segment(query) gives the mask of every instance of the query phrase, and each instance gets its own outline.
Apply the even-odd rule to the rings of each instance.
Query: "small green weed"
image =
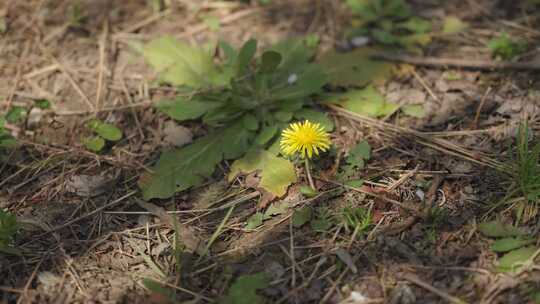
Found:
[[[16,145],[16,141],[15,139],[10,133],[7,129],[5,129],[6,120],[4,116],[0,116],[0,149],[12,148]]]
[[[527,123],[523,123],[519,125],[519,130],[516,142],[516,147],[512,154],[512,165],[513,169],[510,173],[510,184],[504,197],[492,206],[488,213],[503,205],[508,205],[515,213],[517,223],[526,222],[535,217],[538,213],[540,197],[540,142],[535,143],[531,148],[530,141],[532,140],[530,131]]]
[[[0,252],[11,254],[19,254],[19,251],[15,248],[12,247],[12,243],[15,236],[17,232],[19,227],[15,216],[11,214],[0,209]]]
[[[403,46],[412,50],[419,45],[425,45],[431,41],[431,23],[427,20],[413,16],[412,11],[405,1],[401,0],[345,0],[355,17],[352,22],[355,29],[349,33],[349,37],[359,37],[366,36],[371,38],[377,42],[384,45],[396,45]]]
[[[491,50],[493,57],[498,57],[504,60],[510,60],[524,52],[527,48],[527,43],[523,41],[514,40],[509,37],[507,33],[502,33],[499,37],[491,39],[486,46]]]
[[[83,143],[86,148],[94,152],[100,152],[104,148],[106,141],[116,142],[122,138],[122,131],[114,125],[107,123],[105,123],[97,119],[92,119],[87,123],[87,127],[93,131],[96,135],[88,137],[83,138]]]
[[[178,95],[175,99],[161,101],[156,106],[159,111],[178,121],[199,120],[208,127],[208,134],[196,140],[190,145],[162,154],[152,173],[144,174],[139,181],[145,199],[170,197],[175,193],[199,184],[206,178],[212,175],[218,163],[225,159],[229,160],[238,159],[233,165],[234,174],[260,170],[262,175],[261,186],[280,197],[288,185],[296,179],[293,165],[288,160],[277,157],[279,150],[279,133],[291,120],[309,117],[311,121],[333,128],[333,123],[324,113],[311,109],[312,102],[308,97],[321,91],[327,79],[324,71],[319,65],[309,62],[315,53],[302,39],[284,41],[264,50],[261,55],[257,57],[257,41],[252,39],[246,42],[238,51],[225,42],[219,42],[218,51],[224,54],[224,59],[217,63],[208,51],[193,47],[169,37],[163,37],[152,41],[140,49],[147,60],[160,74],[160,80],[182,88],[187,94]],[[279,176],[287,178],[271,178],[278,175],[270,169],[280,168]]]
[[[493,252],[502,254],[497,264],[497,270],[500,272],[517,272],[519,271],[536,257],[539,251],[538,247],[534,245],[536,239],[532,236],[528,235],[523,231],[517,227],[494,220],[495,221],[485,222],[478,225],[478,230],[485,236],[497,239],[491,244],[490,248]]]
[[[359,235],[367,231],[372,224],[372,215],[369,209],[364,208],[360,207],[345,207],[342,211],[340,216],[342,224],[347,232]]]

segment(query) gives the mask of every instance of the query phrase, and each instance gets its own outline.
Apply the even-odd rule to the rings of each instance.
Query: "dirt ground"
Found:
[[[202,186],[185,191],[170,199],[143,202],[136,184],[138,177],[154,163],[165,144],[163,138],[167,119],[152,108],[153,103],[176,92],[173,87],[155,84],[156,75],[131,45],[168,34],[196,45],[222,38],[237,47],[253,36],[264,46],[285,38],[317,33],[320,38],[319,55],[331,49],[347,49],[343,36],[351,16],[341,0],[274,0],[268,5],[238,1],[162,1],[163,8],[155,12],[146,1],[95,0],[79,1],[82,12],[81,25],[74,21],[73,0],[5,0],[0,3],[0,17],[7,22],[7,30],[0,34],[0,110],[4,112],[14,105],[29,106],[36,100],[47,99],[52,105],[35,124],[7,125],[21,145],[0,162],[0,207],[17,215],[22,227],[15,244],[24,253],[20,256],[0,255],[0,303],[170,303],[170,298],[144,284],[145,278],[161,282],[161,288],[174,293],[178,303],[201,303],[218,301],[240,275],[264,272],[271,277],[269,286],[257,292],[273,303],[536,303],[530,294],[540,294],[540,272],[537,266],[517,275],[496,272],[494,265],[498,255],[489,249],[492,241],[478,232],[478,224],[496,215],[486,212],[486,205],[503,197],[506,190],[503,168],[508,147],[515,141],[519,122],[526,116],[535,137],[540,129],[540,73],[536,71],[487,70],[407,65],[404,73],[376,86],[390,102],[413,100],[422,104],[427,114],[422,119],[396,115],[380,121],[361,120],[332,108],[326,108],[337,125],[332,137],[336,145],[346,148],[367,139],[374,153],[362,174],[374,192],[384,188],[386,197],[404,204],[418,204],[421,196],[444,212],[443,217],[418,217],[385,200],[328,182],[319,181],[322,195],[304,200],[296,185],[291,186],[283,201],[316,207],[331,213],[344,206],[367,206],[374,211],[374,227],[360,238],[340,224],[321,234],[307,227],[293,228],[289,221],[292,211],[277,215],[255,231],[244,229],[247,218],[256,211],[259,196],[242,178],[227,184],[223,169]],[[410,2],[416,13],[437,23],[446,15],[455,15],[471,24],[469,31],[450,37],[436,37],[424,50],[425,56],[491,60],[491,54],[484,47],[487,41],[502,31],[529,41],[529,51],[518,60],[540,63],[540,12],[527,10],[512,1],[444,1],[418,0]],[[89,132],[83,125],[94,116],[121,127],[125,137],[106,153],[96,154],[85,149],[79,139]],[[200,243],[211,238],[228,211],[214,206],[233,201],[241,202],[208,253],[201,258]],[[175,247],[175,220],[181,227],[180,237],[187,248],[178,257]],[[533,213],[525,225],[538,241],[539,217]],[[216,16],[222,22],[217,32],[200,20],[202,15]],[[496,210],[501,216],[511,216],[512,210]],[[459,80],[449,80],[454,73],[460,75]]]

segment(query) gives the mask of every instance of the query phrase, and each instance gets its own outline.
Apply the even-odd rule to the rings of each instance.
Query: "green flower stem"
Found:
[[[305,166],[306,174],[309,184],[312,189],[316,191],[315,185],[312,178],[310,171],[309,162],[309,160],[306,156],[305,161]]]

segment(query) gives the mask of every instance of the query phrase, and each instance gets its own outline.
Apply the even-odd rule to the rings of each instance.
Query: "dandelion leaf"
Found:
[[[159,73],[161,81],[175,85],[185,85],[195,88],[206,87],[214,85],[224,85],[228,82],[229,77],[219,71],[213,61],[211,54],[203,49],[191,46],[186,43],[177,40],[169,36],[165,36],[153,40],[143,46],[142,51],[143,55],[149,64]]]
[[[251,132],[243,128],[240,122],[220,132],[217,132],[212,135],[203,137],[184,147],[162,153],[156,165],[151,169],[152,173],[144,173],[139,180],[139,186],[142,190],[144,199],[148,200],[154,198],[168,198],[178,192],[200,184],[213,173],[217,164],[224,159],[230,159],[238,157],[246,151],[250,140],[253,136]]]
[[[369,86],[364,89],[349,91],[343,94],[335,95],[329,97],[323,102],[336,104],[348,110],[362,115],[366,115],[372,117],[378,117],[385,116],[394,112],[398,106],[392,103],[386,102],[383,96],[372,86]]]
[[[278,157],[267,151],[261,150],[248,152],[244,157],[234,162],[231,167],[231,171],[229,174],[229,181],[239,174],[246,174],[260,169],[261,180],[259,186],[277,196],[283,196],[286,192],[289,185],[297,180],[293,164],[289,161],[283,158]]]
[[[319,64],[325,69],[330,84],[338,86],[357,86],[362,87],[370,83],[375,82],[384,81],[392,75],[394,64],[388,62],[372,60],[370,57],[381,51],[379,49],[371,48],[362,48],[346,53],[329,52],[319,60]]]

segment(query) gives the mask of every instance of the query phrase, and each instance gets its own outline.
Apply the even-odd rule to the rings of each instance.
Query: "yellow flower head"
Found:
[[[330,146],[331,142],[328,133],[325,132],[323,127],[316,123],[312,123],[306,120],[306,121],[299,123],[293,123],[289,125],[289,128],[283,131],[280,143],[281,149],[286,155],[292,155],[298,152],[300,152],[302,158],[306,157],[311,158],[313,154],[318,155],[320,150],[325,152]]]

